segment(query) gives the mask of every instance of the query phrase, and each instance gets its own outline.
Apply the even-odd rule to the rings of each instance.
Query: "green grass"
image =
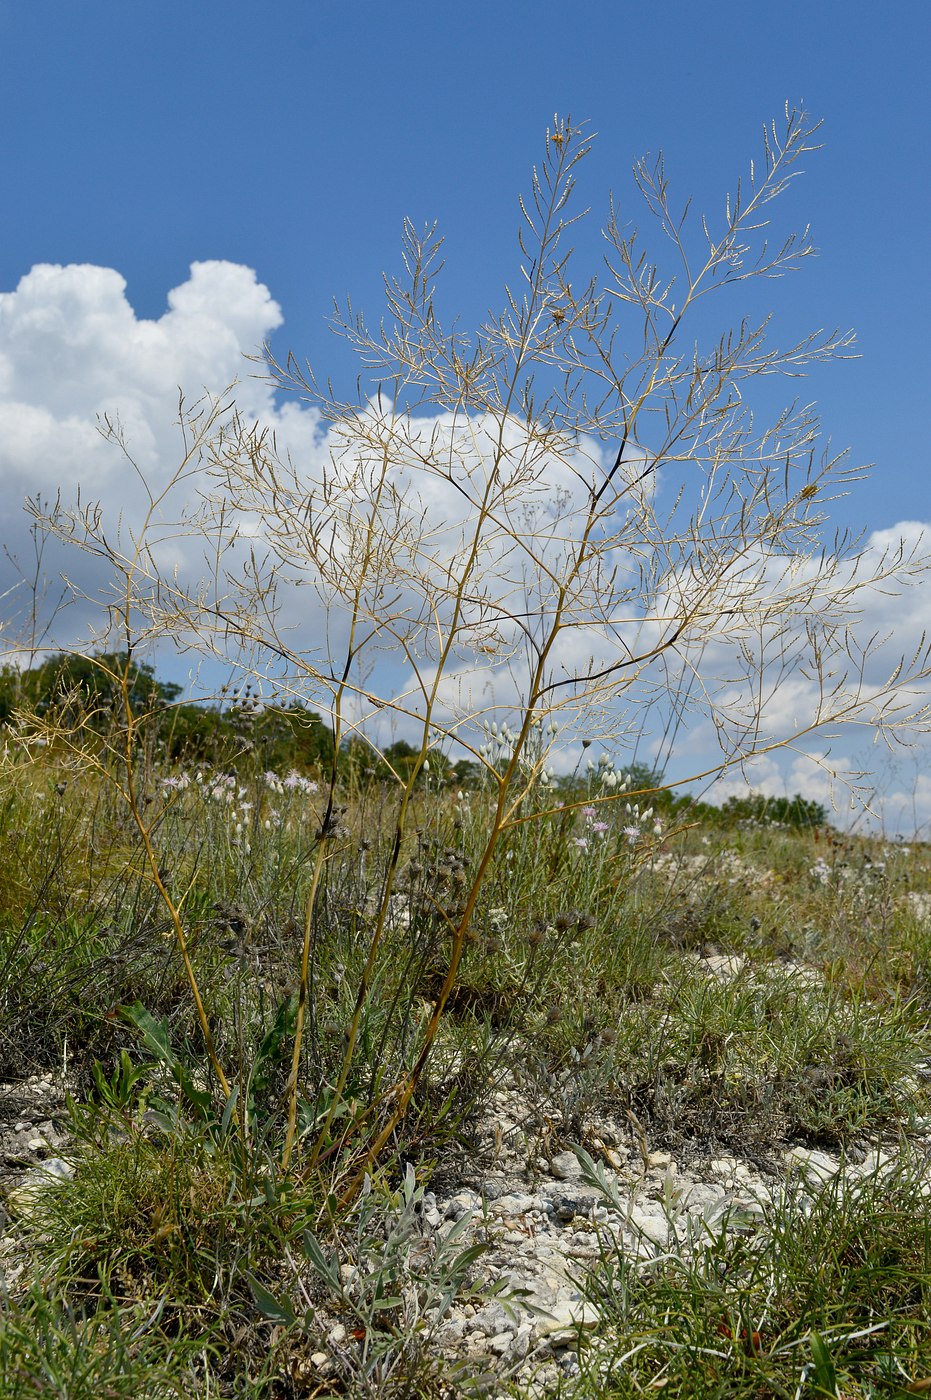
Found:
[[[576,1396],[630,1397],[656,1393],[701,1397],[898,1396],[931,1375],[931,1222],[928,1217],[926,1164],[905,1152],[896,1167],[851,1180],[841,1173],[817,1190],[797,1181],[754,1228],[729,1231],[725,1218],[706,1224],[702,1245],[691,1259],[657,1257],[656,1263],[634,1266],[606,1240],[601,1265],[588,1280],[588,1293],[602,1310],[602,1323],[585,1359],[583,1380],[571,1392]]]
[[[447,965],[449,932],[488,832],[487,795],[427,783],[418,792],[352,1065],[313,1171],[302,1139],[290,1171],[279,1172],[297,971],[321,802],[309,782],[275,783],[255,768],[235,776],[150,768],[144,781],[164,875],[182,912],[193,965],[233,1095],[225,1105],[212,1086],[182,961],[134,828],[102,778],[63,769],[54,757],[0,774],[0,834],[15,854],[0,874],[0,1059],[9,1079],[68,1061],[77,1176],[14,1225],[31,1261],[9,1296],[0,1300],[0,1395],[310,1395],[308,1356],[321,1341],[306,1315],[312,1304],[353,1311],[360,1299],[336,1298],[305,1246],[309,1230],[327,1259],[358,1261],[399,1208],[392,1164],[409,1157],[425,1172],[468,1143],[471,1120],[503,1067],[517,1073],[565,1146],[595,1112],[633,1113],[654,1147],[777,1155],[788,1143],[846,1151],[880,1136],[903,1143],[899,1173],[851,1190],[834,1181],[813,1200],[790,1195],[750,1232],[714,1230],[698,1254],[636,1267],[609,1248],[588,1285],[604,1316],[564,1396],[894,1395],[931,1373],[926,1324],[931,1274],[923,1167],[907,1146],[912,1124],[930,1113],[924,1063],[931,1055],[931,927],[913,897],[931,891],[931,851],[756,825],[697,827],[669,835],[617,807],[556,812],[507,834],[488,873],[428,1072],[390,1146],[368,1216],[341,1198],[359,1144],[387,1112],[385,1094],[406,1071]],[[393,838],[394,796],[387,785],[360,786],[357,774],[345,797],[313,913],[307,1032],[299,1067],[300,1125],[309,1130],[328,1113]],[[380,1310],[379,1347],[327,1382],[335,1393],[441,1396],[426,1321],[401,1304]],[[401,1251],[385,1284],[404,1298],[410,1263]],[[731,975],[716,974],[714,958],[733,957]]]
[[[221,1350],[201,1327],[194,1328],[194,1335],[163,1330],[159,1305],[151,1306],[149,1301],[122,1306],[106,1296],[91,1314],[82,1314],[37,1287],[11,1305],[4,1306],[0,1321],[0,1395],[6,1400],[46,1397],[50,1400],[118,1400],[168,1400],[173,1397],[218,1394],[207,1379],[216,1369]]]

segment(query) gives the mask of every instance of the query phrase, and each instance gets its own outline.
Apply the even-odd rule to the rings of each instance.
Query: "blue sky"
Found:
[[[863,359],[820,374],[814,388],[835,441],[882,468],[860,499],[865,517],[921,501],[926,453],[925,406],[931,374],[931,285],[926,264],[931,205],[927,144],[931,131],[931,10],[922,3],[821,3],[780,12],[760,5],[631,4],[475,3],[462,7],[400,2],[387,6],[319,2],[158,4],[8,1],[0,7],[3,229],[0,241],[0,287],[9,291],[34,262],[90,262],[118,269],[138,316],[157,317],[195,259],[222,258],[252,266],[285,312],[276,347],[295,348],[338,376],[355,372],[323,324],[335,295],[377,309],[380,272],[395,267],[401,221],[439,221],[447,239],[447,297],[467,321],[491,304],[514,261],[515,202],[554,110],[588,120],[601,135],[585,175],[585,199],[600,214],[608,190],[628,191],[630,162],[643,151],[664,149],[675,184],[714,205],[757,149],[759,125],[791,101],[824,118],[824,147],[791,199],[791,216],[811,223],[822,257],[777,292],[790,324],[855,326]]]
[[[285,0],[264,7],[233,0],[158,4],[1,0],[0,293],[12,294],[36,264],[88,264],[118,272],[137,320],[157,320],[195,262],[221,260],[250,269],[282,311],[272,348],[297,351],[348,393],[357,367],[325,325],[334,298],[346,295],[377,316],[382,272],[397,267],[400,224],[438,221],[447,243],[442,303],[467,325],[481,318],[515,268],[516,201],[554,111],[586,119],[600,136],[580,182],[595,221],[579,242],[593,252],[609,189],[631,205],[630,164],[640,153],[664,149],[673,186],[713,211],[759,147],[759,126],[790,102],[824,118],[824,150],[811,157],[779,216],[788,225],[810,223],[821,255],[792,278],[770,284],[777,329],[789,336],[822,326],[856,328],[861,359],[816,370],[802,392],[817,399],[834,444],[877,470],[836,512],[837,524],[871,530],[931,517],[927,479],[931,288],[926,266],[931,204],[927,149],[931,120],[931,12],[923,3],[824,3],[788,9],[740,4],[525,3],[437,6],[398,0],[390,6]],[[267,333],[275,318],[255,304],[239,329]],[[8,495],[3,527],[13,548],[23,531]],[[8,494],[29,482],[21,457],[7,479]],[[69,482],[79,468],[71,457],[60,469]]]

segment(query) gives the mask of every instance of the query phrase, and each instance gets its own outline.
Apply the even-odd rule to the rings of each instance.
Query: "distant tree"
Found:
[[[394,770],[403,781],[407,782],[420,755],[420,750],[404,740],[398,740],[384,748],[382,752],[384,763],[378,765],[379,772],[388,777],[388,765]],[[369,760],[374,764],[374,759]]]
[[[168,757],[172,760],[223,766],[233,762],[236,749],[236,739],[227,716],[218,708],[192,704],[185,704],[177,707],[164,717],[160,729],[160,736],[165,744]]]
[[[23,673],[13,666],[5,665],[0,668],[0,723],[8,722],[16,708],[23,703],[22,681]]]
[[[664,770],[645,763],[635,763],[626,765],[617,771],[620,778],[627,779],[626,786],[631,791],[649,793],[654,793],[663,787],[665,779]]]
[[[763,824],[779,825],[800,829],[824,826],[828,821],[827,809],[821,804],[797,794],[791,797],[768,797],[759,793],[752,793],[746,796],[735,796],[728,799],[720,809],[723,819],[729,823],[748,821]]]
[[[23,671],[7,666],[0,673],[0,720],[7,721],[17,707],[30,708],[41,714],[60,706],[79,706],[86,711],[100,711],[101,722],[106,711],[122,700],[119,678],[126,672],[129,699],[135,710],[162,710],[174,703],[182,692],[182,686],[158,679],[151,665],[143,661],[131,661],[127,670],[127,653],[102,652],[87,656],[75,653],[56,653],[37,666]]]
[[[160,730],[170,759],[234,767],[245,758],[260,763],[265,769],[282,772],[292,769],[318,769],[328,767],[332,760],[333,740],[332,731],[317,713],[302,706],[283,708],[262,705],[234,706],[224,709],[214,706],[187,704],[176,707],[164,717]]]
[[[333,732],[319,714],[305,706],[295,705],[286,708],[264,707],[252,722],[252,739],[267,768],[276,770],[291,769],[316,769],[330,767],[333,754]]]
[[[344,776],[352,776],[356,778],[375,778],[386,782],[393,778],[399,779],[405,784],[409,781],[420,758],[420,750],[403,739],[395,741],[376,751],[359,736],[351,736],[342,744],[340,753]],[[428,772],[439,767],[440,760],[430,754]]]
[[[460,759],[451,766],[451,781],[455,782],[460,788],[473,788],[478,786],[482,778],[482,770],[476,762],[468,759]]]

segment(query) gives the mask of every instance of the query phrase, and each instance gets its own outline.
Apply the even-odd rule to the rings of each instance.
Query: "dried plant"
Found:
[[[352,735],[379,751],[397,731],[413,740],[416,758],[398,779],[393,843],[380,874],[340,1067],[305,1160],[315,1165],[353,1140],[355,1183],[391,1138],[418,1087],[458,977],[467,937],[497,850],[505,835],[556,810],[547,795],[554,744],[641,734],[660,715],[667,732],[697,716],[713,727],[721,752],[701,777],[855,720],[889,736],[928,719],[912,688],[930,673],[926,650],[899,662],[877,682],[853,627],[862,599],[927,567],[904,543],[875,558],[849,538],[823,544],[824,505],[859,473],[819,447],[819,425],[811,407],[788,406],[762,427],[747,404],[754,381],[846,355],[850,334],[810,335],[785,350],[769,346],[765,318],[709,335],[709,302],[744,282],[788,274],[814,252],[808,233],[769,242],[770,207],[796,175],[818,128],[787,107],[785,125],[764,129],[763,155],[714,221],[674,211],[662,160],[635,166],[635,182],[663,241],[655,261],[611,207],[603,269],[581,280],[573,271],[571,202],[578,168],[591,146],[582,128],[556,120],[522,208],[520,281],[505,289],[503,310],[471,334],[443,328],[436,293],[441,243],[434,231],[403,230],[404,277],[386,279],[387,317],[373,328],[348,305],[335,324],[358,352],[371,394],[343,401],[294,358],[266,365],[276,385],[310,403],[326,430],[310,460],[290,456],[261,425],[247,423],[220,398],[181,409],[184,463],[128,546],[109,536],[99,507],[39,512],[44,527],[100,557],[116,574],[112,624],[127,653],[166,636],[240,666],[246,675],[323,708],[335,727],[334,757],[307,901],[283,1163],[288,1166],[297,1139],[302,1053],[314,951],[315,909],[330,856],[347,837],[338,801],[340,749]],[[341,1128],[346,1084],[385,947],[419,780],[439,753],[481,764],[493,808],[484,846],[454,906],[440,909],[446,935],[442,981],[390,1086]],[[199,586],[163,565],[163,545],[176,535],[202,535],[211,564]],[[789,676],[805,678],[811,708],[790,729],[780,728],[772,708],[776,687]],[[165,499],[197,471],[197,505],[164,525]],[[299,622],[311,597],[319,634]],[[127,801],[145,825],[128,780]]]

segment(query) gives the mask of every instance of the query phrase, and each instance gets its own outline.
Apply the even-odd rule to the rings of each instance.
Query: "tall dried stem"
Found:
[[[463,756],[482,766],[492,802],[487,838],[459,908],[442,912],[448,937],[445,972],[414,1042],[400,1051],[390,1082],[354,1120],[354,1158],[364,1166],[386,1146],[417,1093],[460,973],[467,936],[504,834],[554,811],[546,796],[553,746],[644,735],[657,715],[667,736],[700,719],[719,744],[690,776],[715,774],[855,721],[889,737],[929,723],[920,687],[931,673],[926,645],[883,669],[876,638],[859,647],[853,627],[862,601],[925,572],[927,560],[904,542],[872,554],[850,538],[822,541],[829,500],[861,474],[820,446],[820,425],[810,404],[779,403],[764,422],[748,406],[757,389],[851,351],[850,333],[805,335],[785,350],[769,346],[768,315],[716,321],[710,308],[722,297],[743,298],[745,284],[791,273],[814,252],[808,231],[770,239],[772,209],[812,150],[817,126],[787,107],[784,125],[764,128],[762,157],[714,219],[674,210],[662,159],[634,167],[636,189],[661,236],[654,256],[611,204],[603,266],[580,278],[570,243],[575,180],[590,144],[581,128],[555,120],[521,211],[518,281],[505,287],[502,310],[472,332],[444,330],[437,297],[440,243],[434,230],[403,229],[404,276],[385,279],[386,317],[374,329],[348,305],[335,326],[358,353],[368,377],[367,394],[341,400],[293,357],[266,365],[275,386],[311,405],[322,428],[310,456],[294,460],[261,424],[247,424],[218,401],[192,421],[202,493],[182,528],[204,538],[214,564],[201,585],[157,567],[143,534],[130,562],[108,541],[100,513],[46,515],[48,527],[73,540],[78,519],[84,547],[123,570],[123,630],[142,617],[146,639],[175,635],[324,710],[334,723],[334,758],[305,911],[297,1030],[292,1050],[284,1166],[294,1153],[317,902],[333,841],[339,839],[340,749],[348,735],[381,750],[394,731],[413,739],[413,763],[398,779],[398,805],[339,1061],[308,1161],[314,1166],[333,1151],[332,1137],[386,944],[415,792],[432,755]],[[799,680],[803,707],[787,728],[775,699],[786,676]]]

